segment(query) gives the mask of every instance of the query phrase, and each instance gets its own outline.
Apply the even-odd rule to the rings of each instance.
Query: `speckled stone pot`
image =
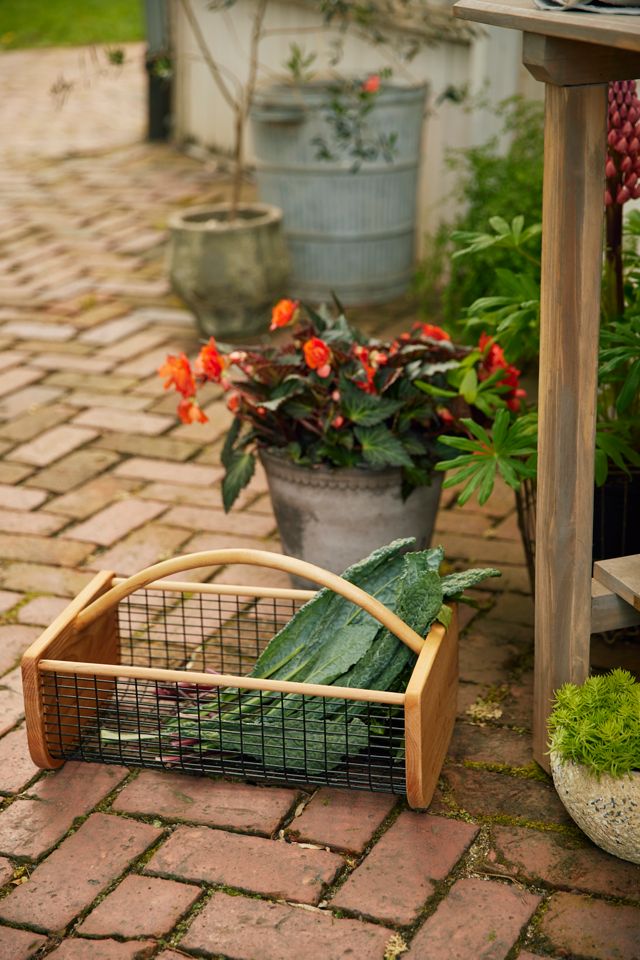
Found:
[[[194,312],[200,333],[205,337],[214,336],[234,341],[266,332],[271,306],[287,292],[289,261],[282,231],[282,211],[266,204],[240,204],[235,220],[229,221],[229,203],[220,203],[207,207],[188,208],[170,215],[169,271],[172,287]]]
[[[425,549],[430,543],[441,492],[442,474],[435,474],[431,486],[416,488],[405,502],[401,496],[401,473],[398,468],[380,470],[313,468],[301,467],[276,454],[262,450],[260,457],[266,472],[273,507],[284,552],[337,573],[366,556],[375,549],[395,539],[415,536],[417,550]],[[300,587],[315,587],[294,577],[294,585]]]
[[[640,864],[640,770],[628,776],[617,778],[604,774],[598,779],[584,766],[568,762],[561,762],[557,754],[551,752],[551,767],[555,787],[563,804],[574,821],[593,842],[606,851],[622,859]]]

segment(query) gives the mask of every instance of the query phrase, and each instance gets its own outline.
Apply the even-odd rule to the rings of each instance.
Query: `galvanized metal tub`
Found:
[[[407,87],[393,86],[382,89],[366,119],[365,137],[375,140],[382,134],[398,136],[391,160],[381,155],[354,168],[354,157],[342,152],[333,160],[317,160],[316,137],[332,143],[332,130],[326,118],[331,95],[326,85],[274,86],[258,94],[251,114],[259,198],[282,209],[284,230],[292,261],[292,295],[316,302],[328,299],[334,291],[345,304],[386,302],[403,293],[411,282],[415,257],[416,223],[416,196],[427,85]]]

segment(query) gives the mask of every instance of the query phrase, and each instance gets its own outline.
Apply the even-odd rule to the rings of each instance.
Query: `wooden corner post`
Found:
[[[607,87],[605,83],[586,84],[590,44],[524,35],[524,64],[546,82],[545,105],[542,262],[540,336],[539,419],[536,542],[534,757],[548,770],[546,722],[554,690],[567,681],[580,683],[588,676],[591,623],[591,586],[595,425],[605,176]]]

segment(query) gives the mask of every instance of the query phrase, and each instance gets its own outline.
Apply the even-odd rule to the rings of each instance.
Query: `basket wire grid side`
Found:
[[[188,682],[188,670],[246,674],[275,632],[288,621],[302,601],[202,594],[185,595],[144,590],[126,599],[119,608],[122,664],[185,670],[185,680],[180,683],[43,672],[42,686],[47,744],[52,756],[61,759],[74,759],[296,784],[319,784],[405,793],[404,716],[401,706],[314,696],[198,685]]]
[[[175,669],[216,670],[221,673],[243,674],[249,671],[269,641],[291,618],[304,601],[293,598],[254,598],[237,595],[221,595],[198,593],[187,595],[180,592],[141,590],[121,601],[118,614],[122,664]]]

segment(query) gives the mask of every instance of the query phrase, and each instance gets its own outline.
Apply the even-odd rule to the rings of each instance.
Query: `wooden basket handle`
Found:
[[[251,549],[222,549],[192,553],[158,563],[147,568],[123,581],[90,604],[75,617],[74,626],[79,631],[89,626],[108,610],[137,590],[155,581],[179,572],[210,565],[242,564],[263,566],[299,576],[332,590],[364,609],[418,655],[422,650],[424,639],[388,608],[365,591],[339,576],[305,561],[279,554]]]

